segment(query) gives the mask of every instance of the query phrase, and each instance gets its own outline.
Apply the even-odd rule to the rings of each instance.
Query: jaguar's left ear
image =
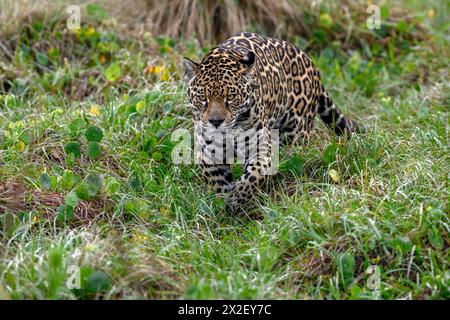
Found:
[[[253,65],[255,61],[255,55],[253,51],[248,51],[246,55],[242,58],[241,58],[240,62],[249,68],[251,68]]]
[[[250,83],[251,83],[254,88],[255,88],[259,87],[255,80],[255,78],[252,71],[253,70],[256,58],[256,57],[253,51],[248,51],[246,55],[242,58],[240,59],[240,63],[242,63],[245,67],[245,76]]]

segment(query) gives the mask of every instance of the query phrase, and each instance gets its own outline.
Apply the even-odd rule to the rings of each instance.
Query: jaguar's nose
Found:
[[[223,118],[213,118],[215,119],[210,119],[208,120],[211,124],[217,128],[223,123],[225,119]]]

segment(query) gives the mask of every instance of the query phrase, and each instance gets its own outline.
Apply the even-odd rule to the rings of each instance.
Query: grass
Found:
[[[179,62],[181,56],[200,57],[206,50],[190,40],[177,41],[147,34],[123,35],[111,20],[93,18],[74,34],[66,29],[64,19],[31,15],[9,36],[1,35],[0,71],[0,299],[116,299],[145,298],[236,299],[450,299],[449,245],[449,174],[448,113],[449,107],[447,22],[418,4],[413,15],[432,37],[410,41],[403,33],[379,38],[386,46],[368,42],[366,46],[346,48],[334,43],[309,52],[321,71],[326,86],[342,110],[364,124],[368,132],[348,139],[337,138],[319,122],[309,144],[282,149],[280,171],[255,198],[256,208],[238,216],[225,215],[222,203],[206,192],[195,165],[174,165],[171,160],[171,151],[176,143],[169,138],[174,128],[192,128]],[[445,8],[436,7],[435,12],[445,12]],[[407,39],[398,47],[398,39]]]

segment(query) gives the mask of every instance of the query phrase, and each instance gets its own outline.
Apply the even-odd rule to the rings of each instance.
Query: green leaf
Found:
[[[93,141],[92,141],[88,143],[87,148],[87,156],[91,159],[95,159],[99,158],[101,154],[101,150],[100,146],[97,142]]]
[[[72,168],[74,166],[75,162],[75,157],[73,153],[68,153],[65,160],[67,168]]]
[[[333,25],[333,20],[331,16],[329,14],[325,13],[323,14],[321,14],[319,18],[319,25],[322,27],[326,29],[330,29]]]
[[[87,11],[88,15],[98,20],[102,20],[106,18],[107,16],[107,14],[105,10],[98,4],[92,4],[92,3],[87,5]]]
[[[163,46],[165,44],[166,38],[164,36],[160,35],[159,34],[156,38],[156,41],[159,46]]]
[[[391,246],[399,251],[400,253],[405,254],[411,251],[411,250],[413,246],[409,238],[408,237],[400,236],[396,236],[391,242]]]
[[[36,61],[40,64],[46,66],[48,65],[49,61],[48,57],[45,53],[39,52],[36,55]]]
[[[100,271],[94,271],[87,277],[86,281],[86,285],[85,289],[89,292],[94,293],[96,293],[109,290],[109,289],[111,285],[111,278],[107,273]]]
[[[320,29],[315,29],[312,33],[312,38],[315,42],[320,44],[324,44],[327,42],[327,38],[326,33],[324,30]]]
[[[136,109],[137,113],[142,114],[146,111],[145,110],[146,106],[144,101],[139,101],[136,105]]]
[[[336,161],[337,146],[335,142],[333,142],[326,148],[323,154],[323,160],[325,163],[326,164],[330,164]]]
[[[280,170],[281,172],[285,171],[289,171],[299,176],[300,175],[302,174],[303,168],[304,160],[299,157],[298,155],[295,155],[289,159],[281,164],[280,166]]]
[[[241,177],[243,173],[243,169],[242,165],[241,165],[236,164],[232,166],[232,173],[233,179],[237,179]]]
[[[161,153],[156,151],[152,153],[152,158],[157,161],[161,161],[163,157]]]
[[[95,173],[91,174],[90,173],[86,179],[87,189],[87,190],[90,197],[95,197],[101,189],[102,187],[102,179],[100,175]]]
[[[105,180],[105,189],[108,194],[109,195],[113,195],[118,193],[119,191],[120,193],[120,187],[121,187],[120,183],[116,178],[112,177],[107,177]]]
[[[65,171],[62,177],[61,184],[61,185],[64,189],[68,190],[72,189],[75,184],[80,182],[79,181],[80,177],[76,175],[69,171]]]
[[[78,197],[75,191],[70,191],[65,197],[65,204],[68,206],[72,207],[76,207],[80,199]]]
[[[388,20],[390,15],[389,5],[388,7],[388,5],[384,5],[380,7],[380,17],[384,20]]]
[[[57,212],[58,212],[57,217],[58,220],[64,221],[64,222],[72,219],[74,215],[74,211],[73,207],[66,205],[62,205],[58,207]]]
[[[67,154],[71,154],[76,158],[81,156],[81,147],[80,143],[76,142],[70,142],[65,145],[64,149],[66,153]]]
[[[122,73],[122,71],[120,65],[117,63],[112,63],[104,70],[104,74],[108,81],[110,82],[114,82],[121,77]]]
[[[87,140],[90,141],[100,142],[101,141],[103,137],[103,133],[102,129],[96,126],[92,125],[90,125],[86,130],[85,135]]]
[[[77,196],[81,199],[84,200],[89,200],[90,196],[88,191],[88,187],[86,183],[85,182],[81,182],[77,187],[75,191]]]
[[[163,103],[162,107],[162,111],[166,113],[170,112],[172,111],[173,103],[172,101],[167,101]]]
[[[169,38],[168,40],[167,38],[167,43],[170,47],[174,48],[176,44],[176,43],[175,39],[171,38]]]
[[[46,173],[45,172],[41,174],[39,180],[41,185],[44,189],[49,190],[51,187],[51,181],[50,176]]]
[[[139,191],[142,190],[142,183],[139,177],[137,176],[130,176],[127,181],[128,186],[133,190],[135,191]]]
[[[166,129],[173,128],[175,126],[176,122],[177,121],[173,118],[169,116],[165,116],[161,121],[161,124],[162,128]]]
[[[69,129],[70,129],[72,133],[76,133],[80,131],[84,128],[85,124],[85,121],[81,118],[80,118],[73,120],[69,125]]]
[[[43,30],[44,26],[41,22],[34,22],[32,26],[34,30],[35,31],[39,33],[40,32]]]
[[[342,253],[337,256],[336,261],[338,272],[340,282],[345,289],[349,287],[352,283],[354,279],[355,269],[355,261],[352,255],[348,253]]]

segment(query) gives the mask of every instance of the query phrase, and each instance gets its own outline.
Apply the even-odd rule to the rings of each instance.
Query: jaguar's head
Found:
[[[188,84],[188,95],[192,110],[194,122],[199,122],[203,128],[208,128],[224,130],[234,126],[239,116],[249,108],[251,94],[255,85],[253,79],[253,66],[255,63],[255,55],[252,51],[240,52],[234,50],[224,49],[219,47],[211,50],[203,59],[201,63],[197,63],[187,58],[183,59],[183,64]]]

